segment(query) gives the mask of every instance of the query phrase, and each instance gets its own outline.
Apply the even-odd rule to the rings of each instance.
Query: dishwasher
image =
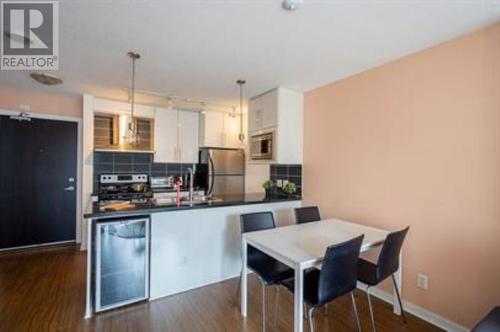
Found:
[[[135,217],[108,219],[96,222],[94,230],[95,235],[94,251],[95,249],[94,278],[95,289],[94,296],[94,309],[98,312],[149,299],[149,275],[150,219],[148,215],[144,217]]]

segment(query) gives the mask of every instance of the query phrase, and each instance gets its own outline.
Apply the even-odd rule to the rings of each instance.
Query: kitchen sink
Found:
[[[207,204],[207,205],[213,202],[220,202],[223,200],[218,198],[205,196],[196,196],[194,200],[191,201],[187,200],[181,200],[180,206],[184,206],[201,205]],[[158,206],[176,206],[177,204],[174,197],[171,197],[167,198],[157,198],[153,200],[154,204]]]

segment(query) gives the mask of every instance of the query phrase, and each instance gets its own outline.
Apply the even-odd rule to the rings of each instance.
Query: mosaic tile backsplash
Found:
[[[123,174],[144,173],[154,177],[167,176],[180,176],[185,173],[189,167],[193,167],[193,164],[179,163],[157,163],[153,162],[153,154],[143,153],[104,152],[94,152],[94,191],[96,191],[98,187],[98,183],[99,175],[105,173],[119,173]]]
[[[297,188],[297,195],[301,196],[302,192],[302,164],[270,164],[270,178],[275,184],[277,180],[287,180],[292,182],[296,184]],[[282,194],[281,188],[273,187],[273,194]]]

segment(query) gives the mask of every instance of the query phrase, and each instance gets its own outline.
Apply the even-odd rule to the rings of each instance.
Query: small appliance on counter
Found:
[[[174,176],[169,176],[165,177],[151,177],[151,181],[150,182],[152,191],[153,190],[172,190],[174,189],[175,181]]]

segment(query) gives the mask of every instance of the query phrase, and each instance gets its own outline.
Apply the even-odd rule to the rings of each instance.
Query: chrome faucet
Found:
[[[189,178],[189,201],[191,202],[193,201],[194,191],[194,173],[192,168],[188,168]]]

